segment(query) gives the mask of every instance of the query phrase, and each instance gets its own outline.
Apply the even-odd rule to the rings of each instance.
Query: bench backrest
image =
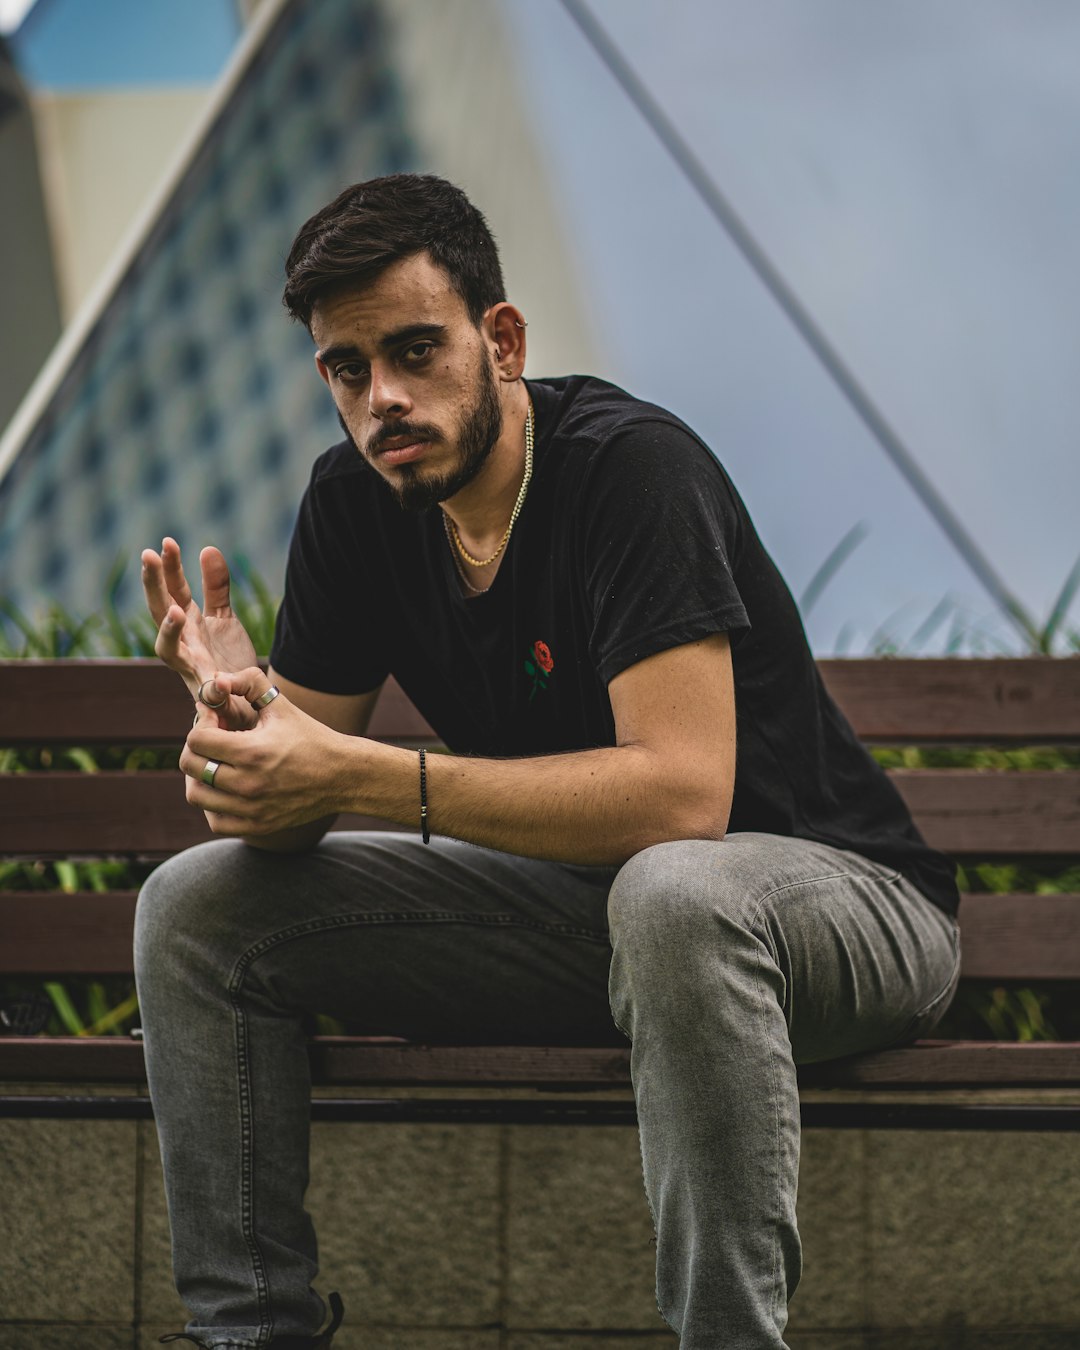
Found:
[[[1080,663],[1077,659],[823,660],[818,665],[830,691],[865,743],[900,746],[1080,746]],[[49,771],[0,774],[0,858],[127,856],[156,859],[210,837],[201,815],[186,805],[181,779],[175,771]],[[191,724],[191,703],[176,677],[153,661],[0,661],[0,747],[177,745]],[[890,772],[928,842],[957,858],[1042,860],[1056,866],[1080,855],[1080,771],[1073,769],[1014,771],[902,768]],[[90,974],[129,971],[132,894],[103,895],[0,893],[0,972]],[[965,977],[1040,979],[1080,977],[1080,895],[967,895],[961,909]],[[435,745],[435,734],[392,680],[380,696],[370,734],[401,745]],[[381,822],[343,816],[338,828],[378,827]]]

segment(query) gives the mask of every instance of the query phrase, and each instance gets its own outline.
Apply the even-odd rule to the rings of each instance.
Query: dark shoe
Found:
[[[269,1344],[266,1350],[328,1350],[335,1334],[342,1322],[344,1311],[342,1300],[337,1292],[327,1295],[331,1318],[330,1324],[324,1330],[313,1337],[300,1336],[275,1337]]]
[[[328,1350],[332,1343],[333,1337],[341,1324],[344,1312],[343,1303],[338,1293],[334,1292],[327,1297],[331,1315],[331,1322],[326,1329],[314,1336],[294,1336],[276,1337],[267,1345],[266,1350]],[[187,1341],[205,1350],[210,1350],[204,1343],[188,1333],[171,1333],[159,1338],[159,1343],[170,1343],[180,1341]]]

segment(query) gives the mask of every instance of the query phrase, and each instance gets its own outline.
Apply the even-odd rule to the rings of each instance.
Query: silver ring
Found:
[[[214,710],[224,707],[228,702],[228,695],[217,703],[212,703],[204,697],[203,691],[207,685],[214,683],[213,679],[209,679],[203,681],[199,688],[198,695],[198,701],[203,702],[205,706]]]
[[[220,762],[208,760],[201,772],[200,776],[203,782],[212,787],[215,785],[215,777],[221,766]]]
[[[281,690],[276,686],[271,686],[261,695],[251,701],[253,707],[257,709],[261,709],[266,707],[279,696]]]

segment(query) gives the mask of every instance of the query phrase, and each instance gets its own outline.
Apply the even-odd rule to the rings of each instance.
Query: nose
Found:
[[[380,420],[393,419],[407,416],[412,408],[412,403],[403,385],[400,372],[381,366],[374,366],[371,371],[369,387],[369,410],[373,418]]]

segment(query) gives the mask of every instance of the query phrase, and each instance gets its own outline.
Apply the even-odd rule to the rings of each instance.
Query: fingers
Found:
[[[257,822],[258,803],[246,798],[242,791],[246,780],[242,771],[230,764],[209,758],[185,746],[180,758],[180,768],[185,774],[186,798],[189,804],[203,811],[212,830],[217,835],[243,837],[267,832],[267,828]]]
[[[187,777],[186,782],[186,797],[189,804],[205,812],[212,829],[217,833],[254,833],[254,806],[242,797],[230,793],[220,787],[219,780],[225,771],[224,765],[216,777],[214,786],[205,785],[196,777]]]
[[[257,761],[259,753],[257,740],[249,740],[246,736],[237,741],[237,731],[251,731],[267,718],[271,706],[255,707],[254,701],[274,686],[257,666],[237,673],[218,672],[203,685],[205,694],[216,694],[227,700],[227,707],[212,711],[204,702],[198,702],[195,724],[189,733],[186,753],[192,749],[200,758],[196,766],[200,770],[205,758],[224,759],[228,762],[250,764]],[[275,699],[274,713],[284,705]],[[187,772],[182,758],[180,767]]]
[[[158,635],[154,640],[154,655],[158,657],[174,670],[180,670],[180,645],[184,632],[185,617],[180,605],[172,604],[167,609],[158,629]],[[186,665],[184,671],[186,675]]]
[[[185,609],[191,601],[191,593],[183,577],[179,547],[170,537],[163,541],[161,556],[151,549],[144,550],[141,555],[141,577],[148,608],[159,629],[158,644],[173,652],[179,641],[179,631],[183,626]],[[165,660],[165,653],[156,645],[155,652]]]
[[[228,792],[228,777],[233,773],[232,766],[196,752],[186,746],[181,754],[179,766],[192,783],[203,784],[209,789],[219,792]]]
[[[203,607],[205,615],[215,617],[227,617],[231,614],[230,597],[230,576],[228,566],[222,553],[216,547],[208,546],[201,551],[200,560],[203,588]]]
[[[262,699],[274,687],[268,676],[258,667],[253,666],[237,673],[217,673],[214,678],[218,689],[247,700],[250,704],[255,705],[257,700]],[[267,702],[264,707],[269,706]]]
[[[198,701],[216,712],[222,709],[227,704],[229,696],[226,692],[220,690],[214,679],[210,678],[201,683],[197,694]]]
[[[145,549],[141,555],[141,578],[147,605],[155,623],[160,626],[172,602],[165,582],[161,557],[151,549]]]
[[[163,540],[160,555],[151,549],[144,550],[141,556],[143,584],[150,612],[159,625],[169,604],[175,603],[185,610],[193,603],[193,594],[183,569],[181,550],[175,539],[167,535]],[[223,617],[230,614],[230,579],[228,567],[223,555],[217,547],[209,546],[201,550],[200,561],[203,583],[204,613]]]
[[[161,557],[165,584],[169,595],[182,609],[186,609],[192,602],[192,594],[183,569],[180,547],[175,539],[167,536],[163,539]]]

